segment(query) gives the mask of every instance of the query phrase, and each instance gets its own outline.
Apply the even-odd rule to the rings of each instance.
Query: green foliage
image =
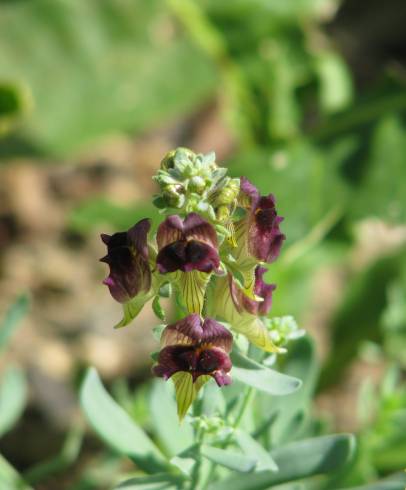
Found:
[[[35,109],[27,120],[25,135],[44,150],[53,153],[68,153],[107,133],[126,130],[140,131],[185,112],[205,99],[213,90],[215,75],[209,61],[176,32],[164,4],[156,0],[145,2],[126,0],[121,2],[92,0],[84,3],[79,0],[67,3],[61,0],[40,0],[35,2],[12,2],[1,5],[0,30],[0,50],[2,54],[0,78],[23,79],[32,91]],[[191,58],[194,66],[185,78],[183,67],[188,65]],[[27,32],[36,33],[27,37]]]
[[[22,371],[16,367],[9,367],[4,373],[0,383],[0,437],[14,426],[20,417],[26,405],[27,393],[27,383],[24,375]]]

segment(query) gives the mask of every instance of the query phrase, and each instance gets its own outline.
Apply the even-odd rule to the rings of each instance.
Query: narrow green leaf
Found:
[[[173,456],[178,454],[193,444],[193,428],[186,422],[180,426],[176,409],[176,404],[171,383],[167,383],[160,380],[155,380],[152,386],[150,401],[150,409],[156,432],[159,442],[165,449],[169,455]]]
[[[254,471],[262,471],[267,470],[274,471],[278,471],[278,467],[277,465],[269,453],[250,435],[239,429],[235,431],[235,438],[239,446],[246,456],[251,456],[257,460],[257,464]]]
[[[0,351],[5,349],[9,340],[11,336],[19,325],[22,319],[26,314],[28,310],[29,304],[29,300],[27,295],[23,294],[24,295],[19,296],[15,303],[8,310],[4,319],[1,323],[0,328]]]
[[[243,472],[248,472],[253,470],[257,464],[258,460],[252,457],[248,457],[242,454],[214,447],[207,445],[202,445],[201,450],[201,454],[208,459],[213,462],[234,471]]]
[[[178,489],[180,485],[181,479],[170,474],[158,474],[160,475],[155,475],[143,477],[138,477],[132,478],[123,482],[116,486],[114,490],[174,490]]]
[[[355,444],[354,436],[345,434],[339,434],[304,440],[290,444],[271,452],[272,456],[279,468],[278,472],[265,471],[252,473],[248,475],[233,476],[222,481],[213,483],[208,490],[265,490],[274,485],[280,484],[319,474],[323,474],[335,471],[346,465],[353,455]]]
[[[27,383],[23,371],[16,367],[9,367],[4,375],[0,385],[0,436],[1,436],[12,428],[19,418],[23,411],[26,403],[27,395]]]
[[[110,396],[104,388],[98,375],[95,369],[91,367],[88,371],[80,390],[80,403],[88,422],[108,446],[120,453],[129,456],[142,469],[147,472],[154,472],[168,469],[169,463],[162,454],[145,433],[129,416]]]
[[[234,379],[260,390],[273,395],[284,395],[289,394],[295,391],[301,386],[301,382],[299,379],[285,375],[269,368],[265,367],[258,363],[235,351],[233,351],[231,357],[233,364],[233,368],[231,373]]]

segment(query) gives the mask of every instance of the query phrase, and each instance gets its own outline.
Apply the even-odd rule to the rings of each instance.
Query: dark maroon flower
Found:
[[[241,206],[248,208],[248,249],[249,253],[259,260],[264,262],[271,263],[278,257],[285,235],[280,231],[279,226],[284,219],[277,215],[274,196],[270,194],[267,196],[260,196],[259,192],[255,186],[245,177],[241,177]]]
[[[276,287],[276,284],[268,284],[263,281],[263,276],[267,269],[260,266],[257,266],[255,270],[255,283],[253,291],[256,297],[263,299],[261,301],[257,301],[248,297],[236,284],[231,275],[229,275],[229,281],[231,297],[238,312],[240,313],[244,310],[254,315],[265,316],[269,313],[272,305],[272,294]]]
[[[149,255],[148,250],[147,237],[150,227],[150,219],[143,219],[136,224],[126,232],[121,232],[111,235],[101,234],[102,241],[107,245],[107,255],[100,260],[108,264],[110,268],[110,275],[102,282],[109,287],[112,297],[121,303],[125,303],[132,299],[140,292],[148,292],[151,286],[151,273],[148,260]]]
[[[159,355],[157,364],[152,371],[157,375],[167,379],[177,372],[186,372],[191,374],[194,383],[199,376],[206,375],[212,376],[219,386],[231,383],[231,379],[228,373],[232,366],[228,355],[232,346],[232,335],[224,326],[209,317],[203,321],[198,314],[192,314],[177,322],[166,327],[162,334],[161,341],[163,348]]]
[[[206,375],[212,376],[216,381],[219,386],[230,384],[231,378],[228,373],[231,369],[232,365],[228,354],[218,347],[208,346],[173,345],[166,347],[159,352],[158,363],[153,369],[154,374],[167,380],[174,374],[178,372],[191,373],[194,383],[199,376]]]
[[[157,258],[157,265],[159,272],[164,273],[173,272],[179,270],[185,272],[189,272],[195,270],[208,273],[219,268],[220,262],[217,247],[217,237],[215,229],[205,220],[195,213],[191,213],[183,220],[177,215],[170,216],[159,226],[157,234],[157,240],[159,252]]]

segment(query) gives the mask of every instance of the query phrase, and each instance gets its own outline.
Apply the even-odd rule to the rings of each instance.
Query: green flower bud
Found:
[[[189,181],[188,189],[191,191],[199,194],[203,192],[206,187],[206,183],[205,179],[200,176],[197,175],[192,177]]]

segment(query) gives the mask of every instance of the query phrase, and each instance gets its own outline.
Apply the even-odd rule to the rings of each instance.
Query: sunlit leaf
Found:
[[[225,467],[231,470],[244,473],[253,470],[257,463],[257,459],[255,459],[254,455],[250,457],[233,451],[218,448],[211,446],[206,445],[202,445],[201,450],[201,454],[213,462],[220,465]]]

